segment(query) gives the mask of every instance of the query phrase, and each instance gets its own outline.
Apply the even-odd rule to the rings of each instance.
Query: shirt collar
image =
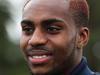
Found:
[[[74,68],[70,74],[71,75],[79,75],[87,66],[87,61],[85,57],[83,57],[79,65],[78,65]]]

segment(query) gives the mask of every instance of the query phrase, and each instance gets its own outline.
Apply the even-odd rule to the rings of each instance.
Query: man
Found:
[[[29,0],[25,5],[23,11],[23,15],[21,24],[22,30],[22,35],[20,43],[20,46],[24,55],[25,59],[27,62],[30,69],[32,73],[32,75],[97,75],[97,74],[91,71],[88,67],[86,61],[86,59],[82,56],[83,52],[83,46],[87,43],[89,35],[88,23],[89,17],[89,8],[87,3],[86,0]]]

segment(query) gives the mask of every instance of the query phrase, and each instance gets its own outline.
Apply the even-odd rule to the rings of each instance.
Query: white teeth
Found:
[[[31,58],[47,58],[49,56],[44,55],[42,56],[34,56]]]

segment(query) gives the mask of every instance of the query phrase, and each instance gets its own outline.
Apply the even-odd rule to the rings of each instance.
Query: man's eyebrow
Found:
[[[34,23],[32,21],[28,20],[23,20],[22,22],[21,20],[21,25],[25,24],[29,25],[33,25]]]
[[[53,19],[49,19],[42,21],[42,24],[49,24],[57,22],[63,22],[64,24],[64,21],[60,19],[55,19],[57,18]]]

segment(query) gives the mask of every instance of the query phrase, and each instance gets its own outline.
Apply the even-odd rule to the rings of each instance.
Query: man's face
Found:
[[[59,70],[64,68],[65,67],[67,68],[65,69],[69,69],[77,62],[76,58],[78,58],[76,54],[77,52],[77,50],[75,50],[76,42],[76,37],[77,31],[75,27],[75,25],[73,21],[71,16],[70,15],[69,8],[68,2],[65,3],[64,0],[60,0],[56,2],[56,0],[34,0],[36,1],[31,1],[25,6],[23,14],[23,19],[21,23],[22,30],[22,34],[20,44],[22,51],[27,62],[33,74],[40,74],[40,75],[54,72],[55,70],[59,71]]]

